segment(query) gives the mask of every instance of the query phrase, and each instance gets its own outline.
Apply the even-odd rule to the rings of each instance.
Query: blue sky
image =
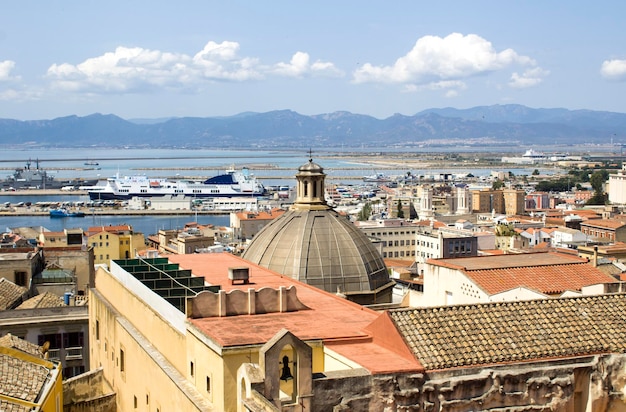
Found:
[[[533,107],[602,110],[626,113],[626,3],[614,1],[581,2],[531,1],[399,1],[389,2],[359,1],[248,1],[172,1],[3,0],[0,18],[0,118],[30,120],[108,112],[127,119],[193,116],[226,116],[248,111],[263,112],[286,109],[308,115],[345,111],[385,118],[396,113],[411,115],[428,108],[443,107],[469,108],[474,106],[515,103]]]

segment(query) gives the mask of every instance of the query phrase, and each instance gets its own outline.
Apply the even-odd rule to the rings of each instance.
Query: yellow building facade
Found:
[[[238,411],[241,406],[241,383],[237,375],[242,365],[261,362],[260,355],[263,346],[284,327],[295,330],[311,350],[311,374],[358,369],[364,365],[324,346],[324,339],[332,336],[337,339],[360,334],[353,331],[351,326],[334,329],[339,322],[364,327],[377,317],[376,313],[353,303],[279,275],[228,253],[197,255],[173,255],[164,263],[153,263],[158,260],[134,259],[160,267],[158,271],[182,272],[171,260],[194,270],[212,272],[197,274],[211,284],[218,280],[221,288],[218,293],[207,291],[186,298],[184,313],[174,307],[164,298],[137,280],[140,274],[130,273],[117,262],[112,262],[109,271],[101,266],[96,273],[96,288],[90,292],[90,318],[91,368],[103,368],[105,378],[117,394],[118,410],[171,411]],[[255,284],[233,285],[227,275],[229,268],[247,265]],[[282,393],[288,396],[296,391],[291,381],[280,381]],[[340,316],[333,322],[327,320],[322,308],[337,308],[331,312]],[[293,348],[287,346],[282,349],[280,358],[294,359]],[[296,283],[298,289],[288,289]],[[259,314],[249,306],[254,305]]]
[[[93,248],[94,254],[94,264],[109,264],[111,260],[120,259],[127,259],[135,256],[137,252],[145,250],[146,246],[143,234],[133,232],[132,227],[127,225],[119,226],[108,226],[90,227],[87,231],[87,244]]]

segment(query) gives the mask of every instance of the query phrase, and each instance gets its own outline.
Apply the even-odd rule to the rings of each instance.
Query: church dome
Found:
[[[349,299],[359,303],[386,303],[391,301],[391,290],[394,284],[390,279],[384,262],[379,252],[365,234],[361,231],[344,216],[340,214],[327,205],[324,199],[324,175],[321,167],[310,160],[308,164],[301,166],[297,175],[297,198],[291,209],[270,223],[257,234],[246,249],[242,257],[247,260],[269,269],[332,293],[342,293]]]

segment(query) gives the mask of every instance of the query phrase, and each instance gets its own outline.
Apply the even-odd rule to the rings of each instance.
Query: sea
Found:
[[[94,148],[4,148],[0,154],[0,178],[4,179],[16,169],[25,167],[28,162],[31,168],[40,167],[58,179],[103,179],[115,175],[181,178],[208,177],[223,173],[230,168],[249,167],[258,176],[264,175],[277,178],[262,180],[265,186],[294,185],[297,169],[311,157],[322,166],[330,181],[346,184],[362,184],[362,177],[382,171],[369,164],[364,164],[361,159],[352,159],[349,154],[354,153],[375,155],[414,152],[416,159],[425,153],[476,152],[502,152],[502,147],[458,148],[459,147],[397,149],[393,148],[338,148],[331,151],[323,149],[311,152],[307,150],[245,150],[134,148]],[[18,217],[0,217],[1,229],[24,226],[43,227],[55,231],[71,228],[104,225],[131,224],[136,231],[146,234],[156,233],[160,229],[180,228],[190,221],[226,227],[229,223],[229,215],[173,216],[88,216],[81,218],[52,219],[48,216]],[[0,197],[0,202],[22,202],[55,201],[59,202],[85,200],[89,198],[72,195],[46,196],[12,196],[6,194]],[[487,175],[492,171],[488,169],[473,170],[469,167],[451,170],[410,170],[413,175],[472,172],[475,176]],[[384,173],[390,175],[405,175],[408,169],[400,167],[396,169],[385,168]],[[534,168],[506,168],[516,175],[531,174]],[[513,153],[523,153],[527,148],[506,147]],[[340,176],[344,181],[333,181],[333,176]]]

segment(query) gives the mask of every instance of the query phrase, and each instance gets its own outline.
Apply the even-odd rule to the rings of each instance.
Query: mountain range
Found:
[[[626,114],[601,111],[533,108],[514,104],[473,107],[466,109],[442,108],[424,110],[412,116],[397,114],[384,119],[342,111],[308,116],[289,110],[281,110],[262,113],[248,112],[226,117],[186,117],[182,118],[127,120],[111,114],[96,114],[80,117],[74,115],[47,120],[22,121],[11,119],[0,119],[0,145],[51,147],[88,147],[92,146],[123,147],[252,148],[353,147],[418,146],[510,144],[525,145],[607,143],[624,140],[622,131],[626,129]]]

